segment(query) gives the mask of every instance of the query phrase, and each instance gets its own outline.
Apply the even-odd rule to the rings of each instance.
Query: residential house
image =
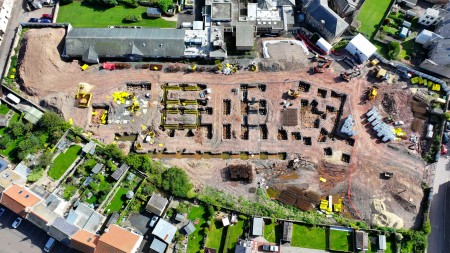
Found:
[[[155,7],[148,7],[146,11],[146,16],[150,18],[157,18],[161,17],[162,12],[161,11],[159,8]]]
[[[57,217],[54,221],[49,228],[48,233],[49,235],[64,244],[68,246],[70,246],[70,238],[81,229],[67,221],[62,217]]]
[[[306,17],[306,22],[312,27],[326,40],[331,43],[337,38],[341,36],[348,27],[348,23],[344,20],[330,8],[329,8],[327,0],[308,0],[303,6],[303,11]]]
[[[78,203],[76,209],[70,210],[68,215],[66,219],[69,223],[74,225],[87,231],[93,233],[97,233],[100,229],[104,220],[105,220],[105,216],[102,215],[91,208],[82,203]]]
[[[52,224],[58,216],[58,215],[53,212],[45,203],[39,203],[33,207],[30,213],[28,214],[27,219],[38,227],[46,232],[48,232],[50,224]]]
[[[115,225],[110,225],[108,229],[100,237],[97,243],[97,246],[94,253],[136,253],[141,243],[142,243],[143,237],[135,233],[129,231],[119,226]]]
[[[351,15],[356,9],[359,4],[360,0],[332,0],[330,3],[332,7],[336,12],[338,14],[342,17],[345,17]]]
[[[170,244],[172,241],[177,229],[176,227],[165,220],[161,218],[162,219],[159,219],[155,227],[152,232],[152,235],[154,235],[165,242],[165,243]]]
[[[84,253],[95,253],[95,249],[99,240],[100,236],[97,235],[82,229],[81,229],[72,236],[71,241],[70,247]]]
[[[442,16],[442,21],[437,26],[434,32],[443,38],[441,39],[438,38],[431,42],[428,47],[429,49],[428,58],[421,63],[420,67],[434,73],[450,78],[450,20],[450,3],[446,5],[445,11],[446,9],[445,15]]]
[[[10,19],[11,15],[12,7],[13,9],[14,0],[2,0],[4,1],[0,1],[0,42],[3,35],[6,31],[9,19]]]
[[[252,242],[248,240],[239,240],[237,244],[236,245],[235,249],[235,253],[252,253]]]
[[[8,167],[8,161],[7,163],[4,159],[0,158],[0,172],[4,170]]]
[[[264,221],[263,218],[259,217],[254,217],[252,221],[252,231],[251,235],[254,236],[263,236]]]
[[[158,194],[154,193],[153,194],[150,199],[146,206],[146,210],[159,216],[162,216],[167,205],[169,201],[165,198]]]
[[[441,19],[440,15],[440,11],[437,9],[431,8],[427,8],[427,9],[423,15],[419,17],[418,23],[427,26],[434,25],[438,24]]]
[[[24,218],[30,213],[32,209],[41,199],[41,198],[31,192],[28,188],[13,184],[4,191],[3,191],[0,202],[1,204],[20,216]]]
[[[150,248],[149,253],[164,253],[166,251],[167,245],[166,243],[155,237],[152,242],[150,246]]]

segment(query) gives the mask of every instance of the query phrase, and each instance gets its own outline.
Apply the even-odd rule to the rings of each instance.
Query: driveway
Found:
[[[43,253],[43,248],[49,237],[46,233],[27,220],[23,220],[19,227],[16,230],[11,227],[12,222],[19,216],[6,208],[6,212],[0,217],[0,240],[2,243],[0,252],[5,253]],[[54,253],[79,253],[78,251],[70,249],[63,245],[57,242],[51,252]]]
[[[435,177],[433,187],[433,197],[430,210],[430,220],[432,229],[429,237],[429,241],[427,253],[438,253],[447,252],[450,247],[450,196],[450,159],[449,155],[441,156],[441,157],[436,166]]]

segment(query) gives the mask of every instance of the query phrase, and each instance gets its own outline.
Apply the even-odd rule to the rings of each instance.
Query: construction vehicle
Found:
[[[89,93],[88,87],[90,86],[89,84],[85,83],[79,83],[77,88],[77,92],[76,93],[75,98],[77,101],[78,107],[86,108],[89,107],[91,99],[92,99],[92,93]]]
[[[348,70],[346,71],[341,73],[340,75],[342,79],[348,82],[354,78],[362,74],[361,73],[359,69],[360,68],[354,68],[356,69]]]
[[[331,60],[327,60],[324,62],[320,62],[312,69],[313,71],[313,73],[324,73],[325,68],[329,68],[332,62]]]
[[[291,97],[296,98],[300,96],[300,92],[298,91],[293,90],[295,89],[289,89],[287,93],[289,97],[290,96]]]
[[[371,87],[368,91],[368,95],[367,96],[369,101],[373,101],[377,96],[378,91],[378,87],[376,86]]]

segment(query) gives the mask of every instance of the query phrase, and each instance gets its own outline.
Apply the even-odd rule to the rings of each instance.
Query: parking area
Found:
[[[11,225],[18,216],[7,208],[5,212],[0,218],[0,241],[2,242],[1,251],[3,253],[39,253],[44,252],[43,248],[49,237],[46,233],[27,220],[23,220],[19,227],[15,230]],[[51,252],[54,253],[77,253],[78,251],[69,248],[59,243],[56,243]]]

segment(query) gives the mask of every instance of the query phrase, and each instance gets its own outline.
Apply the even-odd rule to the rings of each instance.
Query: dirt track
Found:
[[[310,188],[324,194],[346,193],[350,171],[352,171],[352,186],[353,202],[363,218],[371,219],[370,201],[374,198],[384,199],[388,210],[402,217],[407,228],[413,226],[417,212],[405,210],[398,200],[394,200],[389,192],[394,192],[416,206],[418,211],[422,193],[420,186],[424,171],[424,164],[406,149],[410,141],[391,142],[392,148],[380,142],[366,124],[364,114],[374,105],[382,112],[381,95],[374,101],[362,104],[362,93],[372,85],[363,78],[352,81],[348,83],[339,81],[338,74],[331,67],[324,74],[310,75],[303,69],[294,71],[267,73],[262,72],[256,73],[244,71],[228,76],[206,73],[167,73],[133,69],[116,71],[99,70],[98,66],[92,66],[85,72],[81,71],[80,66],[76,61],[70,63],[61,61],[60,56],[65,29],[34,29],[25,33],[22,44],[19,73],[22,86],[29,94],[29,98],[38,103],[44,99],[49,106],[59,110],[66,119],[72,118],[76,124],[98,133],[101,140],[111,141],[118,128],[113,126],[89,127],[90,110],[73,107],[73,98],[78,82],[87,82],[94,86],[92,91],[94,104],[107,101],[107,96],[123,87],[125,82],[136,81],[148,81],[153,84],[172,83],[193,83],[197,82],[214,84],[219,91],[221,85],[226,85],[261,82],[271,86],[287,88],[301,80],[310,82],[316,85],[347,94],[347,100],[344,110],[344,117],[350,114],[354,115],[358,134],[355,138],[355,145],[351,147],[341,141],[328,140],[329,145],[334,145],[340,152],[345,151],[351,155],[350,165],[346,164],[337,159],[328,158],[327,162],[344,168],[344,174],[332,176],[326,168],[320,166],[319,171],[304,172],[296,171],[299,177],[295,179],[282,180],[283,184],[293,184],[310,183]],[[227,163],[237,161],[231,160],[216,160],[168,159],[167,163],[185,167],[197,185],[209,185],[222,188],[238,195],[253,196],[248,192],[262,178],[270,179],[273,160],[248,160],[263,171],[251,185],[227,181],[220,176]],[[398,118],[406,123],[404,129],[410,134],[409,125],[413,119],[410,109],[406,105],[411,98],[409,90],[402,90],[400,85],[389,85],[382,83],[380,93],[391,93],[397,103]],[[301,157],[321,165],[325,159],[322,146],[314,146],[310,148],[300,147],[297,152]],[[394,172],[395,177],[389,181],[380,179],[380,173],[385,171]],[[320,185],[318,175],[332,179],[328,184]],[[141,125],[131,126],[125,127],[139,129]],[[59,49],[53,46],[59,44]]]

